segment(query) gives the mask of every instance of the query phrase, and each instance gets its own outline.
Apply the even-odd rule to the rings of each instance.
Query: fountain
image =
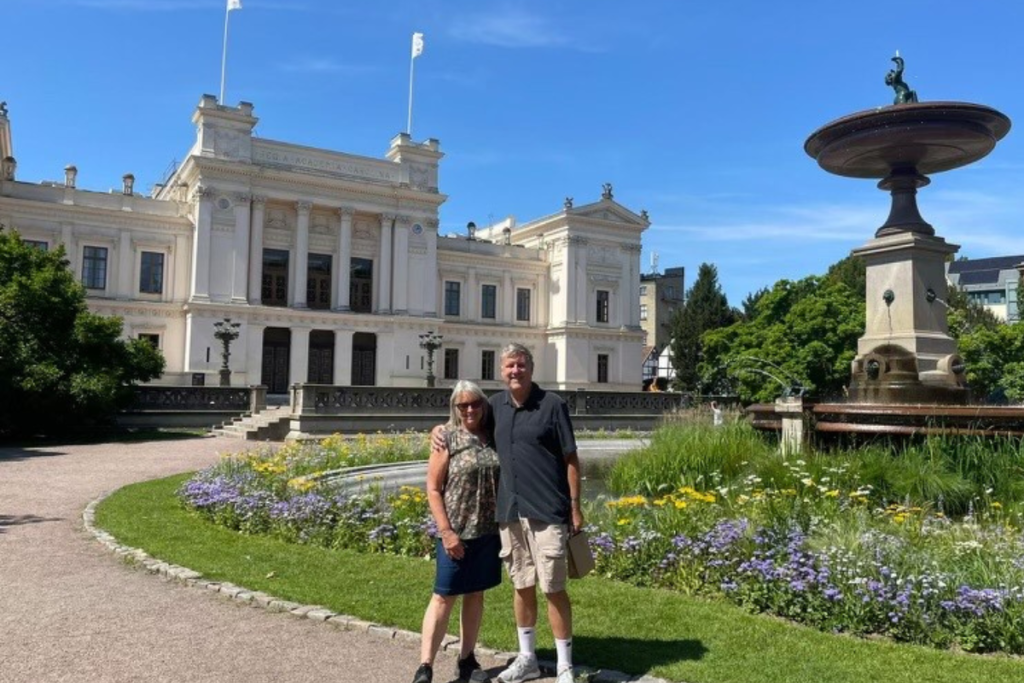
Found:
[[[852,368],[847,402],[811,405],[817,432],[909,434],[922,433],[1024,433],[1023,409],[972,405],[965,379],[965,368],[947,328],[945,261],[960,248],[943,240],[922,217],[917,206],[916,191],[930,183],[928,176],[968,165],[988,155],[1011,128],[1010,119],[990,106],[950,101],[920,102],[902,79],[904,63],[897,53],[896,66],[884,80],[896,90],[895,104],[844,116],[818,129],[806,141],[804,149],[824,170],[841,176],[879,180],[878,187],[891,193],[890,215],[871,240],[852,252],[865,260],[867,271],[866,325]],[[768,425],[764,411],[755,410],[755,424]]]

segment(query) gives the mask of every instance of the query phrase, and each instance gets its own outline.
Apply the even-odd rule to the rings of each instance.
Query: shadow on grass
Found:
[[[669,639],[635,638],[616,636],[590,636],[575,634],[573,640],[573,659],[590,667],[620,670],[629,674],[644,674],[657,667],[683,661],[700,661],[709,650],[700,640],[690,639]],[[540,653],[541,658],[556,659],[555,650],[546,651],[542,649]]]
[[[5,533],[8,527],[29,524],[59,521],[63,521],[63,518],[51,517],[40,517],[32,514],[22,515],[6,515],[0,514],[0,534]]]

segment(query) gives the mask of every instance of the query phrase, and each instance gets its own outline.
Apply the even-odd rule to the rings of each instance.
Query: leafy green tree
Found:
[[[826,281],[846,284],[856,296],[863,300],[866,298],[866,265],[862,258],[851,255],[830,266],[825,276]]]
[[[48,252],[26,245],[17,233],[0,228],[0,436],[63,432],[84,424],[108,420],[131,399],[131,384],[159,377],[165,365],[161,353],[145,341],[121,339],[122,321],[118,318],[101,316],[87,311],[84,288],[75,281],[62,247]]]
[[[701,337],[705,332],[733,324],[735,316],[718,281],[717,269],[713,264],[701,263],[696,280],[685,296],[684,305],[677,310],[671,322],[672,330],[671,350],[677,389],[687,391],[699,390],[700,379],[697,369],[702,353]]]

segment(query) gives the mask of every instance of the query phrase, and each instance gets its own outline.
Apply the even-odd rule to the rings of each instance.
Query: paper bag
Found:
[[[585,531],[581,531],[569,537],[568,544],[568,577],[574,579],[581,578],[587,575],[595,566],[595,560],[590,548],[588,535]]]

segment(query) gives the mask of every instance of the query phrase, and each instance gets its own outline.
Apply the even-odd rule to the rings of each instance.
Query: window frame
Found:
[[[445,280],[443,291],[443,308],[445,317],[461,317],[461,288],[462,282],[458,280]]]
[[[496,284],[485,283],[481,284],[480,295],[480,318],[487,320],[497,320],[497,303],[498,297],[497,292],[498,288]]]
[[[610,290],[597,289],[595,293],[596,311],[595,309],[596,318],[596,322],[602,324],[608,324],[610,321]]]
[[[481,349],[481,356],[480,379],[483,381],[492,381],[496,379],[497,353],[494,349]],[[489,373],[487,372],[489,368]]]
[[[442,377],[446,380],[458,380],[460,376],[459,369],[459,348],[443,348],[443,358]]]
[[[516,287],[516,299],[515,322],[524,323],[530,323],[532,319],[532,289],[528,287]]]
[[[139,249],[138,293],[142,295],[161,296],[164,294],[166,267],[167,260],[166,253],[162,251],[146,250]],[[154,279],[153,266],[152,264],[147,265],[147,255],[159,257],[159,268],[157,272],[158,289],[145,289],[148,280],[151,286]],[[147,270],[150,270],[148,279],[147,276]]]
[[[98,291],[106,291],[109,274],[109,260],[110,248],[106,246],[90,245],[82,245],[82,264],[81,283],[87,289]],[[102,270],[98,272],[102,275],[102,285],[98,286],[94,283],[97,273],[95,269],[97,263],[102,263]],[[102,251],[104,257],[100,260],[95,257],[90,255],[90,250]]]
[[[596,383],[601,384],[605,384],[609,383],[610,362],[610,353],[598,353],[597,356],[596,379]]]

